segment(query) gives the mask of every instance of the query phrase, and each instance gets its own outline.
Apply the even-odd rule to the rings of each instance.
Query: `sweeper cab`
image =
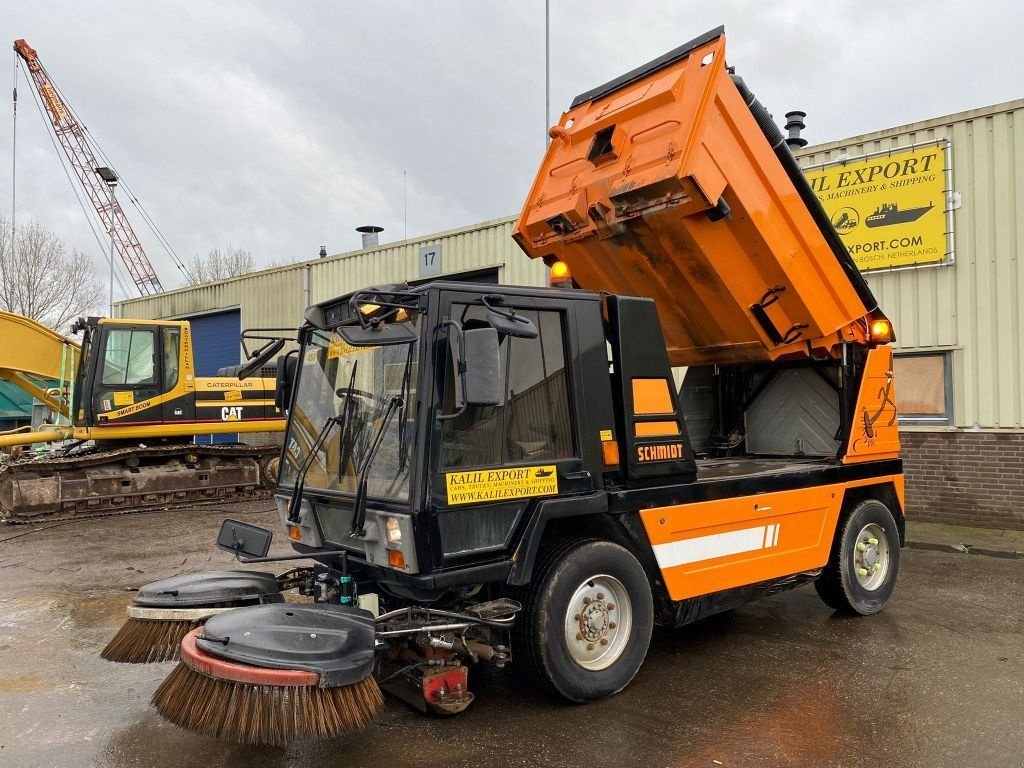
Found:
[[[278,395],[289,416],[275,504],[295,556],[313,562],[284,574],[254,605],[219,613],[184,636],[179,669],[154,697],[160,713],[186,728],[247,741],[281,741],[357,727],[379,710],[378,687],[424,710],[455,714],[470,705],[469,672],[477,664],[509,665],[561,698],[583,703],[616,693],[630,683],[644,659],[654,624],[678,626],[811,581],[827,606],[860,616],[880,611],[893,593],[903,538],[903,480],[896,421],[890,326],[814,197],[773,120],[726,63],[721,28],[577,98],[557,126],[514,233],[524,252],[551,266],[551,288],[531,288],[446,281],[368,288],[308,308],[298,350],[282,362]],[[227,520],[218,543],[248,563],[268,562],[269,532]],[[274,715],[256,725],[219,705],[235,696],[257,696]],[[280,604],[270,594],[293,586],[312,601]],[[180,584],[174,599],[190,601]]]

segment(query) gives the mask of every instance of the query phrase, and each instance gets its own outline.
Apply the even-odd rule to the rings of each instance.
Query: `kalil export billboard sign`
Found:
[[[867,270],[950,263],[952,254],[952,231],[949,201],[950,194],[949,141],[942,141],[837,161],[804,169],[810,184],[858,267]]]

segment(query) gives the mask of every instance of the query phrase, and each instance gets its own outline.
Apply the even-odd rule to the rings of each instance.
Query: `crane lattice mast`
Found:
[[[144,296],[163,291],[158,277],[135,232],[119,203],[107,187],[99,171],[100,166],[83,128],[73,113],[62,100],[49,75],[38,59],[36,51],[22,38],[14,43],[14,49],[27,65],[28,71],[45,107],[56,138],[68,158],[76,176],[83,187],[105,230],[111,234],[114,246],[134,283]]]

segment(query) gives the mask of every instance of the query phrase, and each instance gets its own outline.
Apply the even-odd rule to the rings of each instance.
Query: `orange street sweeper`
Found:
[[[183,727],[244,742],[282,742],[360,727],[381,708],[379,688],[423,709],[457,714],[473,702],[467,678],[474,664],[511,665],[559,697],[578,703],[601,699],[627,686],[644,660],[654,624],[678,626],[809,581],[829,607],[862,616],[882,610],[894,590],[903,535],[903,477],[897,435],[890,326],[807,184],[776,123],[726,62],[723,30],[717,29],[576,98],[557,125],[513,235],[525,253],[551,266],[552,287],[532,288],[444,281],[362,289],[307,309],[298,352],[280,364],[288,422],[276,499],[283,529],[303,566],[282,575],[203,574],[150,585],[137,596],[126,631],[143,657],[159,626],[179,618],[180,666],[153,697],[159,712]],[[248,563],[268,562],[269,531],[226,520],[218,543]],[[294,587],[313,600],[305,604],[279,602],[281,590]]]

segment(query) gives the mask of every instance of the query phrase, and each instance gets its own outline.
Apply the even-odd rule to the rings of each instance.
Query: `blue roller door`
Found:
[[[233,310],[188,318],[191,326],[196,375],[203,377],[215,376],[219,368],[238,364],[240,360],[240,310]],[[218,435],[196,435],[196,443],[222,443],[237,442],[238,434],[222,434]]]

